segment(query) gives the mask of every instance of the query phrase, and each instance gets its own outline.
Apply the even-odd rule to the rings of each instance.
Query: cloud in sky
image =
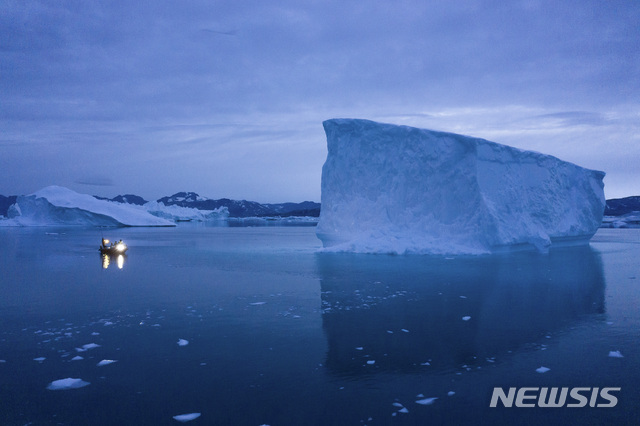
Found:
[[[605,170],[606,197],[640,194],[637,164],[640,159],[640,3],[627,1],[421,1],[374,2],[344,1],[192,1],[188,2],[8,1],[0,19],[0,194],[29,193],[49,184],[63,185],[79,191],[111,196],[121,193],[137,193],[149,199],[188,189],[210,197],[246,198],[266,202],[320,200],[320,169],[327,153],[321,121],[336,117],[363,118],[468,134],[523,148],[549,153],[587,167]],[[87,182],[112,182],[112,186],[87,186]]]

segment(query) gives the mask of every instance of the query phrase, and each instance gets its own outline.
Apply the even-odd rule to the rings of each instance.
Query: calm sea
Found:
[[[0,228],[0,425],[176,425],[175,415],[201,413],[190,425],[277,425],[578,424],[640,424],[640,230],[601,229],[588,247],[555,249],[548,254],[522,253],[475,257],[357,255],[321,253],[314,227],[215,227],[187,224],[172,228],[85,229],[81,228]],[[615,387],[616,407],[597,407],[605,398],[581,408],[490,408],[494,388],[590,388],[582,394],[591,397],[592,388]],[[101,237],[124,240],[130,247],[126,259],[103,259],[97,250]],[[68,390],[49,390],[51,383],[66,378],[80,379],[89,385]]]

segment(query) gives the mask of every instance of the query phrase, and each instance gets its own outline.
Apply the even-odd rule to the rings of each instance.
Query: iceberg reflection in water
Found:
[[[370,374],[374,372],[426,372],[449,372],[494,360],[494,356],[507,354],[531,346],[544,347],[545,338],[551,333],[579,321],[582,316],[605,313],[605,283],[599,254],[587,246],[552,250],[546,255],[535,253],[518,253],[480,257],[382,256],[372,255],[318,254],[317,263],[321,284],[324,328],[328,342],[326,365],[331,372],[338,375]],[[359,368],[366,360],[375,360],[375,369]]]

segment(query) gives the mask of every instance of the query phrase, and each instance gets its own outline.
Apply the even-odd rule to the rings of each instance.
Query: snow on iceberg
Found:
[[[66,188],[57,186],[49,186],[33,194],[25,196],[19,196],[14,204],[8,210],[9,221],[18,226],[80,225],[105,226],[175,226],[175,224],[164,219],[152,215],[145,210],[136,206],[96,199],[92,196],[78,193]]]
[[[354,119],[331,119],[323,123],[327,137],[328,155],[322,170],[322,206],[317,233],[327,251],[341,251],[381,253],[481,254],[516,248],[536,248],[544,252],[553,243],[587,243],[600,226],[604,209],[603,172],[586,169],[544,154],[521,150],[481,139],[454,134]]]

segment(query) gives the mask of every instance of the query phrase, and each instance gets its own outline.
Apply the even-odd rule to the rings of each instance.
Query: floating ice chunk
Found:
[[[114,324],[114,323],[110,321],[106,321],[105,323],[104,321],[104,326],[109,326]]]
[[[91,335],[93,336],[97,336],[101,334],[98,332],[92,332]]]
[[[392,405],[399,408],[403,408],[404,406],[404,405],[398,402],[394,402]]]
[[[189,341],[184,339],[179,339],[177,343],[180,346],[185,346],[189,344]]]
[[[430,405],[434,403],[434,401],[438,399],[438,397],[430,397],[432,398],[427,398],[414,401],[418,404],[423,405]]]
[[[463,321],[467,321],[471,319],[471,316],[463,316],[462,319]]]
[[[614,358],[622,358],[624,357],[621,353],[620,351],[610,351],[608,356]]]
[[[356,347],[355,349],[359,351],[362,351],[363,349],[363,347]]]
[[[263,301],[261,302],[256,302],[250,303],[248,304],[254,306],[263,305],[267,303]]]
[[[504,250],[510,247],[529,247],[544,251],[553,243],[586,244],[601,225],[605,202],[603,172],[586,169],[551,156],[522,150],[480,139],[461,135],[353,119],[334,119],[323,122],[327,138],[328,155],[322,170],[321,196],[322,209],[316,231],[326,250],[377,253],[395,253],[478,254]]]
[[[446,394],[449,396],[451,396],[455,395],[455,392],[454,391],[450,391]]]
[[[389,334],[393,334],[393,331],[389,330],[387,330],[388,335]]]
[[[409,330],[405,329],[401,329],[402,332],[409,333]]]
[[[101,361],[97,364],[98,367],[103,366],[111,364],[117,362],[117,360],[109,360],[105,359]]]
[[[550,369],[546,367],[542,366],[540,368],[536,369],[536,372],[541,373],[545,373],[549,371],[550,371]]]
[[[201,416],[201,413],[191,413],[189,414],[185,414],[173,416],[174,419],[180,422],[187,422],[195,419]]]
[[[398,410],[399,413],[403,413],[404,414],[409,413],[409,410],[405,407],[401,408],[403,409]]]
[[[423,362],[425,363],[421,363],[420,365],[425,366],[429,366],[431,365],[430,362]]]
[[[85,359],[81,356],[76,356],[72,358],[71,361],[76,361]]]
[[[0,359],[0,363],[6,363],[6,360],[2,359]]]
[[[79,388],[84,387],[90,384],[90,383],[82,380],[78,378],[67,378],[63,379],[56,380],[50,383],[47,387],[47,389],[52,390],[62,390],[75,389]]]
[[[37,357],[39,358],[35,358],[32,360],[42,363],[45,359],[46,361],[46,357]]]
[[[82,349],[87,350],[88,350],[100,347],[100,345],[94,343],[90,343],[82,346]]]
[[[375,364],[376,361],[374,360],[368,360],[367,363],[369,365],[371,365]]]

